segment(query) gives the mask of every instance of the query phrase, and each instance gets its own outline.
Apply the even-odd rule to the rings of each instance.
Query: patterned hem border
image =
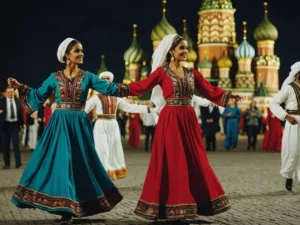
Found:
[[[21,84],[21,87],[17,90],[19,91],[19,95],[20,101],[23,106],[25,109],[27,113],[32,114],[34,111],[31,106],[30,106],[28,102],[29,88],[27,85]]]
[[[114,187],[109,191],[93,200],[89,201],[82,201],[78,202],[67,198],[62,197],[50,196],[43,193],[38,192],[28,188],[21,185],[18,185],[17,189],[12,198],[19,202],[24,204],[28,203],[30,208],[33,206],[47,210],[56,211],[58,215],[60,211],[64,212],[69,209],[75,217],[80,217],[93,215],[104,212],[108,212],[124,198],[122,196],[116,187]]]
[[[118,95],[116,96],[121,97],[127,97],[129,93],[130,89],[129,85],[124,83],[117,83],[118,89]]]
[[[232,94],[232,91],[225,91],[225,93],[224,93],[222,98],[221,103],[222,106],[226,107],[230,98]]]
[[[109,176],[112,180],[117,179],[121,179],[127,177],[127,169],[125,168],[120,168],[122,169],[112,170],[108,170],[107,172]]]
[[[226,196],[225,195],[208,202],[209,203],[199,205],[195,204],[189,204],[167,205],[160,205],[155,203],[151,203],[144,201],[140,199],[134,212],[137,215],[146,219],[153,220],[162,219],[171,220],[188,219],[198,217],[198,215],[205,216],[212,216],[230,210],[231,206]]]

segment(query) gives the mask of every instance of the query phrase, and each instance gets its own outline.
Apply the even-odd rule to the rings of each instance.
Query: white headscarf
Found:
[[[57,57],[59,61],[59,62],[64,63],[65,63],[65,60],[63,59],[65,55],[66,50],[67,48],[71,41],[72,43],[72,41],[76,39],[71,38],[67,38],[59,45],[57,53]]]
[[[299,72],[300,72],[300,61],[299,61],[295,63],[291,66],[291,70],[288,77],[285,80],[282,85],[281,89],[293,82],[295,79],[296,74]]]
[[[176,36],[180,36],[177,34],[171,34],[166,36],[165,36],[158,46],[154,52],[152,56],[152,60],[153,60],[151,73],[155,71],[156,69],[164,64],[165,64],[166,60],[167,53],[168,53],[173,43]],[[154,103],[156,106],[156,108],[159,112],[161,109],[165,104],[166,103],[164,98],[163,95],[161,87],[157,84],[153,89],[150,101]]]
[[[107,76],[110,77],[111,81],[113,81],[114,77],[113,73],[112,73],[108,71],[105,71],[99,74],[99,76],[100,80],[103,76]]]

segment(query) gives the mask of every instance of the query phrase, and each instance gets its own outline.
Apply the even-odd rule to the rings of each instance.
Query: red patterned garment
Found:
[[[282,142],[282,137],[283,133],[281,121],[268,109],[268,114],[265,120],[264,119],[264,124],[265,124],[267,128],[265,133],[262,145],[262,149],[265,151],[272,152],[281,152]]]
[[[151,158],[142,193],[135,211],[138,216],[153,220],[161,219],[172,220],[177,220],[185,218],[193,218],[199,215],[214,215],[228,210],[231,206],[218,179],[210,166],[203,143],[201,132],[194,109],[191,105],[191,101],[195,88],[199,91],[202,96],[219,105],[226,105],[230,97],[230,93],[209,84],[197,70],[184,68],[184,77],[179,77],[166,65],[159,68],[146,79],[135,83],[135,82],[129,84],[129,95],[139,95],[151,90],[156,85],[161,85],[166,104],[160,113],[153,143]]]

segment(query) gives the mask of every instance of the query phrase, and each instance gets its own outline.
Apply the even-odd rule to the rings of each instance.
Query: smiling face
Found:
[[[174,56],[174,60],[177,61],[187,61],[188,53],[188,45],[186,40],[181,40],[175,48],[170,50],[170,54]]]
[[[74,64],[78,65],[79,64],[83,64],[83,60],[84,56],[83,52],[83,48],[81,44],[81,43],[77,42],[79,43],[74,44],[69,52],[66,51],[65,57],[69,60],[71,64]]]

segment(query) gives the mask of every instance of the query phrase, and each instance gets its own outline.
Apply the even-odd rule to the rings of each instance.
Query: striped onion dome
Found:
[[[136,30],[137,26],[135,23],[133,26],[134,33],[133,31],[133,40],[131,45],[128,50],[124,53],[124,60],[129,63],[140,63],[142,61],[143,57],[143,50],[140,46],[137,40]]]
[[[200,8],[200,11],[208,10],[221,9],[233,9],[231,0],[204,0]]]
[[[212,63],[210,61],[209,62],[205,56],[204,58],[201,62],[200,60],[199,67],[202,68],[210,68],[211,70],[212,66]]]
[[[187,19],[183,19],[183,32],[182,37],[187,41],[188,47],[188,61],[191,62],[195,62],[197,59],[197,53],[194,51],[193,46],[193,42],[189,36],[187,31],[186,20]]]
[[[244,35],[243,39],[244,39],[242,42],[235,51],[235,54],[236,58],[254,58],[255,54],[255,51],[253,47],[248,43],[246,33],[247,35],[246,23],[247,25],[246,21],[243,21],[244,29],[243,28]]]
[[[166,7],[165,9],[166,0],[163,0],[163,13],[161,21],[152,29],[151,34],[151,40],[154,41],[160,41],[167,35],[171,34],[175,34],[177,33],[175,29],[168,21],[166,17]]]
[[[98,77],[100,74],[101,73],[108,70],[104,60],[105,56],[103,55],[101,55],[101,61],[100,66],[97,72]]]
[[[224,51],[223,56],[218,60],[217,64],[219,68],[231,68],[232,66],[232,61],[228,56],[226,51]]]
[[[269,21],[268,16],[267,6],[267,2],[265,2],[265,14],[263,19],[255,29],[254,34],[254,39],[258,41],[265,40],[273,40],[273,41],[277,40],[278,36],[278,31],[276,27]]]

